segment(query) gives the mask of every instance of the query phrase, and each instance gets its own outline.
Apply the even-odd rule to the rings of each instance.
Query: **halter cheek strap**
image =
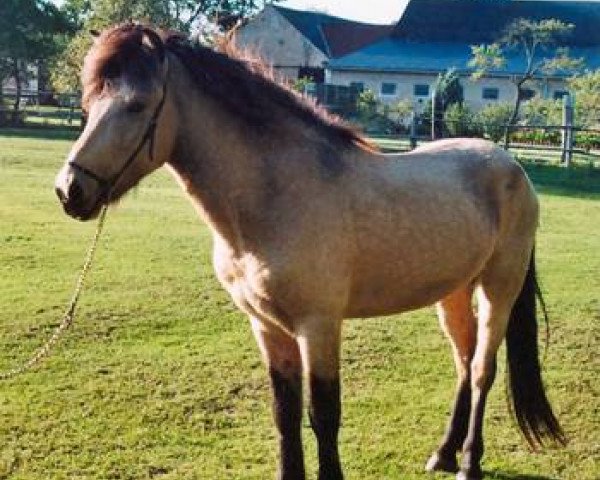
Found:
[[[165,80],[162,90],[162,97],[153,114],[144,133],[137,146],[120,169],[120,170],[110,177],[106,179],[98,175],[86,167],[84,167],[72,161],[67,162],[72,168],[81,172],[93,179],[100,185],[101,190],[100,201],[109,201],[114,187],[117,182],[136,158],[148,141],[149,143],[149,158],[152,163],[154,159],[153,151],[154,149],[154,140],[157,122],[164,105],[167,91],[167,85]]]

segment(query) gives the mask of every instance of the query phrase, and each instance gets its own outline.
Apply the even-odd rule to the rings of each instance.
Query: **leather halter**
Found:
[[[164,105],[167,91],[167,85],[165,80],[162,90],[162,97],[154,112],[140,141],[135,149],[128,158],[119,171],[107,179],[103,178],[87,168],[80,165],[72,161],[68,161],[68,165],[96,181],[101,186],[101,193],[98,200],[105,203],[109,201],[114,187],[117,182],[133,162],[146,143],[149,142],[149,153],[150,161],[153,162],[153,153],[155,132],[158,118]]]

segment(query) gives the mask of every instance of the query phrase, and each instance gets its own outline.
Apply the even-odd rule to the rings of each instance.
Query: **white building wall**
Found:
[[[365,89],[371,89],[383,103],[392,103],[407,100],[412,103],[416,111],[420,112],[430,100],[433,88],[437,79],[437,74],[403,73],[395,73],[360,71],[338,71],[334,70],[327,73],[329,78],[328,83],[348,86],[353,83],[362,83]],[[461,77],[461,83],[463,87],[465,102],[472,109],[478,111],[490,104],[496,104],[502,102],[514,102],[516,94],[516,86],[507,78],[500,78],[488,77],[475,81],[467,77]],[[527,87],[534,90],[544,98],[553,98],[554,92],[566,90],[566,83],[561,80],[550,80],[543,82],[533,82]],[[498,98],[494,100],[483,98],[483,91],[487,88],[498,88]],[[427,97],[415,95],[414,89],[416,85],[424,85],[429,85],[429,93]],[[382,94],[382,86],[385,82],[396,84],[395,94],[391,95]]]
[[[322,68],[328,58],[305,37],[273,7],[267,6],[264,10],[237,31],[236,36],[236,44],[258,54],[261,58],[273,66],[275,70],[291,79],[297,79],[299,67],[305,67]]]

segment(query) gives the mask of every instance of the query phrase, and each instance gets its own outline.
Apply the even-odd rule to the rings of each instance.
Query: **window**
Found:
[[[351,89],[359,92],[363,92],[365,88],[364,86],[364,82],[352,82],[351,81],[350,86]]]
[[[381,84],[381,95],[394,95],[396,94],[397,84],[395,83],[385,83],[385,82]]]
[[[532,89],[526,89],[528,88],[524,89],[523,88],[521,100],[529,100],[535,97],[536,95],[536,91]]]
[[[553,96],[554,100],[560,100],[564,97],[569,95],[569,93],[567,91],[563,90],[556,90],[555,92],[554,90]]]
[[[482,98],[486,100],[498,100],[499,96],[499,89],[495,87],[484,87],[482,91]]]
[[[415,84],[414,87],[414,94],[415,96],[424,97],[428,97],[429,95],[429,85],[427,84]]]

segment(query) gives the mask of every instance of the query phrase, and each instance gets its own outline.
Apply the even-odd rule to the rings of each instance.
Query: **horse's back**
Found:
[[[357,174],[357,193],[353,195],[352,210],[354,218],[353,244],[356,248],[353,267],[352,290],[346,316],[369,316],[411,309],[433,303],[476,277],[492,254],[507,227],[524,202],[528,223],[537,222],[537,206],[531,186],[520,166],[505,152],[489,142],[469,139],[438,141],[404,155],[371,158]]]

